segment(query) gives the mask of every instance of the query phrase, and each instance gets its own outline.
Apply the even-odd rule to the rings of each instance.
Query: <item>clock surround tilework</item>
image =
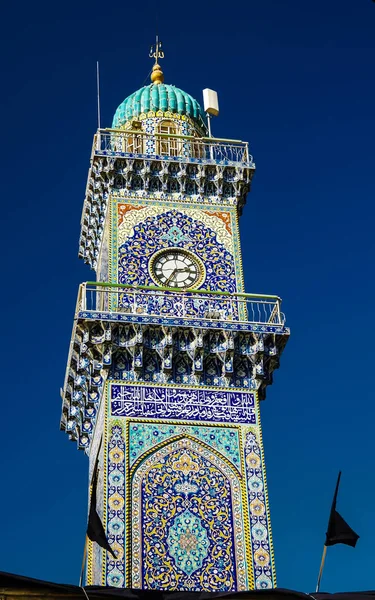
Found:
[[[238,225],[238,215],[236,209],[230,206],[216,206],[214,211],[208,211],[207,206],[193,203],[183,203],[173,200],[155,202],[149,199],[140,200],[130,197],[117,197],[112,194],[110,216],[111,223],[110,230],[110,250],[109,282],[119,283],[118,270],[119,248],[126,243],[133,234],[134,228],[142,222],[147,221],[143,237],[148,233],[147,229],[153,225],[152,220],[170,212],[169,219],[176,219],[179,231],[175,237],[166,238],[160,240],[162,247],[179,245],[183,248],[183,243],[187,242],[187,250],[191,244],[188,233],[181,233],[181,219],[183,220],[182,227],[186,227],[187,223],[194,224],[195,220],[200,222],[201,231],[205,233],[211,231],[215,234],[218,245],[231,255],[233,261],[236,292],[244,292],[244,285],[242,265],[240,257],[241,253]],[[148,243],[153,244],[155,239]],[[162,232],[161,237],[166,234]],[[161,222],[161,227],[165,224]],[[176,236],[180,234],[180,239]],[[159,249],[155,247],[155,251]]]
[[[205,289],[234,292],[244,292],[244,286],[237,211],[231,207],[216,207],[208,212],[207,207],[194,204],[182,204],[178,202],[161,202],[157,204],[144,201],[138,202],[129,198],[123,199],[112,197],[110,209],[110,222],[108,280],[113,283],[155,285],[149,271],[149,266],[153,255],[162,248],[181,248],[191,251],[204,263],[206,270],[206,277],[200,286]],[[228,317],[245,321],[247,317],[245,306],[240,302],[237,313],[233,313]],[[203,317],[207,307],[191,303],[193,317]],[[110,308],[116,309],[119,296],[112,294],[110,300]]]
[[[205,278],[202,284],[205,288],[219,291],[236,292],[236,285],[233,256],[218,242],[215,232],[205,227],[203,223],[192,219],[185,213],[173,209],[155,217],[149,217],[135,225],[133,233],[124,244],[119,247],[118,268],[118,283],[129,285],[156,285],[150,273],[150,262],[157,251],[163,248],[178,248],[190,251],[205,265]]]
[[[268,589],[276,585],[272,542],[269,521],[268,499],[259,416],[259,407],[257,402],[255,424],[208,423],[203,421],[152,419],[147,418],[111,416],[110,393],[107,393],[107,413],[105,435],[105,516],[110,544],[117,555],[117,561],[103,552],[102,583],[118,587],[143,587],[147,589],[158,588],[158,570],[142,557],[142,532],[148,522],[146,512],[151,511],[155,520],[161,486],[168,488],[173,509],[158,539],[164,550],[172,549],[168,559],[170,583],[162,589],[225,590]],[[184,529],[183,522],[177,523],[173,516],[198,507],[202,499],[195,498],[197,482],[193,477],[197,452],[203,461],[207,461],[231,480],[231,506],[241,518],[230,522],[235,561],[226,563],[231,576],[214,583],[204,578],[212,561],[214,526],[198,519],[190,530]],[[187,548],[187,558],[194,537],[202,542],[201,563],[195,563],[182,569],[178,547]],[[171,489],[170,477],[172,461],[179,458],[181,480],[176,476]],[[144,477],[148,478],[148,492],[152,492],[149,503],[143,501]],[[160,467],[165,468],[164,479],[160,484]],[[195,575],[189,578],[189,569],[195,569]],[[183,490],[187,503],[183,504]],[[204,530],[209,541],[208,550]],[[232,484],[238,480],[238,488]],[[91,560],[95,551],[91,548]],[[119,385],[119,381],[108,385]]]

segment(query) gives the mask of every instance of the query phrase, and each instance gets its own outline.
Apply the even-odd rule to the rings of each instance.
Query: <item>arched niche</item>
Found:
[[[246,559],[244,510],[242,504],[243,493],[241,476],[223,456],[193,438],[186,436],[149,451],[134,467],[129,494],[132,536],[131,557],[132,587],[145,589],[225,591],[247,590],[248,573],[245,566],[251,562]]]

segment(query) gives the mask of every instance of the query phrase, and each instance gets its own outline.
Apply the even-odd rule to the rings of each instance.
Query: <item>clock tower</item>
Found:
[[[98,467],[97,510],[115,557],[94,542],[88,542],[87,584],[159,590],[234,591],[275,587],[276,583],[259,408],[289,335],[279,297],[245,293],[238,223],[256,166],[245,141],[210,138],[206,116],[193,96],[166,82],[158,60],[163,57],[159,41],[151,51],[155,59],[150,84],[132,93],[117,107],[111,128],[99,130],[95,133],[83,211],[79,255],[96,271],[96,280],[80,285],[63,392],[62,427],[89,457],[89,481]]]

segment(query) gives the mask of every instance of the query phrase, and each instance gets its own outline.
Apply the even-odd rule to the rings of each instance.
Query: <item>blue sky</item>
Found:
[[[164,1],[156,14],[155,3],[45,2],[22,2],[4,5],[0,41],[2,60],[2,236],[2,376],[0,458],[0,570],[61,582],[78,583],[86,525],[87,460],[59,429],[60,407],[59,389],[63,381],[78,284],[94,276],[77,257],[79,227],[92,139],[96,126],[95,67],[101,61],[102,124],[109,127],[116,107],[126,96],[143,85],[151,66],[148,51],[157,23],[166,54],[163,64],[166,81],[182,88],[200,100],[203,87],[218,89],[221,113],[212,125],[215,136],[248,140],[258,168],[241,222],[247,292],[280,294],[292,334],[262,412],[278,585],[308,592],[315,588],[330,505],[338,470],[343,470],[338,509],[361,537],[355,550],[345,546],[329,547],[322,589],[329,591],[374,589],[375,487],[373,424],[375,415],[373,386],[374,254],[374,125],[375,4],[369,0],[266,0],[180,4]]]

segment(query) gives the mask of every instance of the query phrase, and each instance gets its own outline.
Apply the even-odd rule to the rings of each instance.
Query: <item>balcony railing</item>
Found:
[[[234,164],[239,163],[254,167],[253,158],[249,153],[248,143],[243,141],[212,138],[199,138],[191,136],[182,136],[171,134],[148,134],[142,131],[98,130],[94,139],[93,154],[101,156],[126,156],[133,157],[138,155],[161,159],[175,159],[188,158],[195,162],[207,162],[227,164]]]
[[[87,282],[80,285],[77,304],[77,312],[108,313],[120,313],[132,315],[156,317],[179,317],[185,319],[205,319],[225,321],[234,321],[254,324],[275,325],[284,325],[286,319],[281,311],[281,299],[276,296],[249,294],[242,293],[234,294],[203,290],[195,290],[183,291],[173,288],[163,288],[151,286],[125,286],[100,282]]]

